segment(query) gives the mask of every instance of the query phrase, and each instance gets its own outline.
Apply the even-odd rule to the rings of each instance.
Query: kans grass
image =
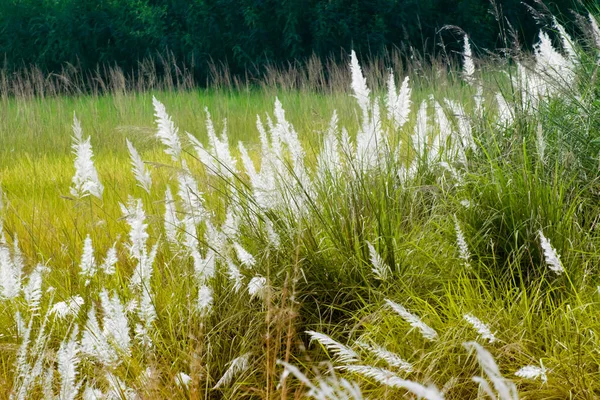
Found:
[[[0,391],[2,398],[281,398],[352,399],[371,398],[596,398],[600,392],[599,166],[600,138],[600,30],[595,20],[588,21],[588,38],[575,43],[557,22],[552,27],[554,43],[542,32],[533,58],[518,57],[499,71],[473,59],[469,40],[465,36],[462,71],[408,77],[390,74],[386,88],[369,88],[353,53],[349,65],[349,93],[320,94],[309,91],[192,91],[125,93],[90,97],[3,98],[0,113],[0,161],[2,236],[0,247]]]

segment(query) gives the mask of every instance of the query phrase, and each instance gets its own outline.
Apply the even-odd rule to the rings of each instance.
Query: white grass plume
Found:
[[[588,17],[590,22],[590,28],[592,32],[593,38],[595,42],[595,44],[598,50],[600,50],[600,28],[594,16],[590,13],[588,13]]]
[[[369,352],[379,359],[394,367],[406,372],[413,372],[413,365],[403,359],[398,355],[388,350],[381,346],[374,344],[369,344],[361,341],[357,341],[356,344]]]
[[[247,286],[248,292],[251,298],[257,297],[265,301],[267,296],[268,291],[267,280],[265,277],[259,276],[254,276],[250,281]]]
[[[59,302],[53,305],[50,312],[56,318],[63,319],[69,316],[77,316],[81,309],[84,304],[84,299],[80,295],[76,295],[71,297],[64,301]]]
[[[227,260],[228,274],[229,279],[233,284],[234,291],[237,293],[242,288],[243,284],[243,277],[240,271],[238,266],[231,260]]]
[[[108,250],[103,262],[100,266],[100,269],[107,275],[114,275],[116,271],[115,266],[118,261],[118,257],[116,247],[116,241]]]
[[[463,66],[462,77],[469,85],[473,85],[475,83],[475,79],[474,75],[475,71],[475,66],[473,61],[472,52],[468,35],[465,34],[463,40]]]
[[[412,136],[412,143],[417,154],[421,159],[425,154],[428,143],[427,144],[428,130],[427,102],[423,100],[417,113],[417,118],[415,127],[414,132]]]
[[[542,230],[539,230],[538,233],[540,237],[540,244],[543,250],[545,260],[549,268],[558,275],[564,273],[564,268],[560,260],[560,256],[557,252],[552,246],[549,240],[543,234]]]
[[[11,299],[19,295],[21,288],[21,274],[20,269],[13,256],[11,256],[10,248],[4,243],[0,243],[0,296],[7,299]]]
[[[233,245],[234,248],[238,259],[240,261],[241,265],[248,267],[253,267],[256,263],[256,261],[254,257],[237,242],[234,242]]]
[[[80,274],[85,280],[85,286],[88,286],[91,280],[96,274],[97,269],[92,242],[90,235],[88,234],[84,241],[83,251],[80,264]]]
[[[313,340],[316,341],[324,347],[329,351],[333,353],[338,361],[345,364],[356,362],[359,360],[359,355],[355,351],[348,347],[332,339],[332,338],[325,334],[313,331],[305,331],[310,337],[312,342]]]
[[[104,311],[104,321],[103,334],[108,340],[119,352],[127,355],[131,355],[131,341],[128,320],[123,305],[115,291],[110,298],[106,289],[103,289],[100,294],[101,303]]]
[[[139,186],[149,193],[152,185],[152,179],[150,174],[147,170],[141,157],[135,148],[130,141],[126,138],[126,143],[128,148],[131,159],[131,163],[134,175],[137,181]]]
[[[220,379],[212,389],[216,389],[223,386],[227,386],[231,383],[234,378],[248,369],[250,365],[249,360],[251,355],[250,351],[234,359],[229,363],[229,367]]]
[[[471,254],[463,232],[459,223],[458,218],[454,214],[454,221],[455,229],[457,244],[459,251],[459,256],[464,262],[466,267],[470,267]]]
[[[388,80],[388,90],[386,100],[387,114],[388,118],[392,123],[395,131],[403,127],[409,118],[411,107],[411,89],[409,85],[409,76],[405,77],[401,86],[399,93],[396,93],[396,89],[393,72],[390,71],[390,74]]]
[[[100,328],[96,315],[96,311],[93,303],[87,315],[87,319],[81,341],[81,349],[82,353],[97,359],[105,366],[110,366],[116,364],[119,360],[117,353],[109,343],[106,337]]]
[[[72,179],[72,185],[69,192],[76,198],[81,198],[91,194],[101,200],[104,187],[99,180],[97,171],[92,160],[93,152],[89,136],[84,140],[81,126],[79,121],[74,115],[73,130],[73,140],[72,149],[75,156],[75,173]]]
[[[180,222],[176,211],[175,202],[171,190],[168,185],[165,192],[165,207],[164,222],[165,236],[168,243],[172,245],[176,245],[179,243],[177,236],[178,230],[180,227]]]
[[[563,48],[572,64],[572,65],[576,65],[579,59],[576,52],[575,47],[575,42],[571,36],[567,33],[565,28],[559,23],[557,19],[553,15],[553,24],[559,33],[559,37],[560,37]]]
[[[171,155],[173,161],[179,161],[182,150],[177,128],[175,126],[171,118],[168,114],[164,105],[153,96],[153,104],[155,111],[156,122],[158,129],[156,135],[166,147],[165,153]]]
[[[547,379],[546,370],[542,363],[540,367],[531,365],[526,366],[519,369],[515,374],[516,376],[527,379],[533,380],[540,379],[543,383],[547,383]]]
[[[27,285],[23,289],[25,299],[27,304],[30,311],[35,311],[39,310],[42,296],[42,280],[43,282],[42,273],[45,269],[42,264],[38,264],[30,275]]]
[[[423,322],[419,317],[413,314],[408,311],[402,306],[386,298],[387,305],[391,308],[414,328],[418,329],[424,338],[432,341],[437,339],[438,335],[436,331]]]
[[[81,360],[80,355],[80,347],[77,338],[79,331],[78,326],[74,324],[74,327],[69,338],[63,341],[57,354],[58,364],[57,370],[61,380],[60,393],[59,398],[62,400],[74,400],[79,392],[82,382],[77,382],[77,377],[78,373],[77,369]]]
[[[283,366],[284,370],[277,388],[279,388],[288,376],[292,374],[305,385],[309,389],[305,396],[307,398],[313,398],[317,400],[362,400],[363,396],[359,386],[355,382],[351,382],[339,377],[332,371],[331,376],[325,378],[320,376],[318,380],[314,385],[307,376],[300,371],[297,367],[281,360],[277,360],[277,364]]]
[[[418,383],[408,380],[402,379],[392,372],[386,369],[369,366],[357,365],[346,365],[339,368],[349,372],[355,373],[372,379],[381,384],[391,387],[404,389],[423,399],[430,400],[444,400],[444,395],[434,386],[427,387]]]
[[[149,349],[153,347],[153,343],[151,335],[153,328],[154,321],[156,320],[157,316],[152,297],[150,292],[150,288],[144,287],[140,295],[139,306],[137,314],[140,321],[135,327],[135,336],[144,348]]]
[[[479,364],[487,377],[492,383],[496,392],[495,394],[486,380],[480,377],[473,377],[474,381],[480,384],[480,388],[489,396],[493,399],[508,400],[518,400],[519,396],[515,384],[502,376],[496,363],[492,355],[484,348],[476,342],[468,342],[463,344],[467,350],[474,350]]]
[[[185,387],[185,388],[189,387],[189,385],[192,379],[191,377],[183,372],[180,372],[176,374],[175,378],[175,382],[178,387]]]
[[[355,52],[353,49],[351,52],[351,57],[350,68],[351,72],[352,80],[351,86],[354,94],[353,95],[357,100],[360,107],[363,112],[364,117],[368,116],[370,99],[370,91],[367,86],[366,78],[364,77]]]
[[[201,285],[198,291],[198,295],[197,308],[201,316],[207,316],[212,311],[214,300],[212,287],[205,285]]]
[[[498,121],[497,119],[499,125],[504,126],[511,125],[514,120],[513,113],[505,98],[502,93],[498,92],[497,91],[496,95],[496,99],[498,106]]]
[[[374,247],[371,243],[367,242],[367,247],[368,245],[370,255],[370,259],[372,266],[372,270],[376,278],[381,280],[385,280],[389,277],[390,271],[389,267],[381,257]]]
[[[496,337],[491,331],[488,325],[487,325],[477,318],[471,314],[466,314],[462,317],[469,323],[470,323],[482,338],[488,340],[489,343],[493,343],[497,341]]]

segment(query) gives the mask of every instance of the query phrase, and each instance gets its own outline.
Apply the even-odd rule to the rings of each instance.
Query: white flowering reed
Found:
[[[101,303],[104,311],[104,321],[103,332],[104,336],[120,354],[131,355],[131,340],[129,330],[129,323],[123,306],[116,292],[109,296],[108,291],[104,288],[100,294]]]
[[[372,244],[367,242],[368,250],[369,248],[370,259],[372,266],[372,271],[377,279],[382,280],[387,280],[390,274],[390,268],[381,257]]]
[[[80,264],[80,274],[85,280],[85,286],[89,285],[91,279],[95,276],[97,269],[92,242],[89,233],[84,241],[83,251]]]
[[[152,179],[150,174],[147,170],[141,157],[135,148],[130,141],[126,138],[126,143],[128,148],[131,160],[131,163],[134,175],[138,183],[138,185],[148,193],[149,193],[152,185]]]
[[[559,275],[565,272],[564,268],[560,260],[560,256],[557,252],[552,246],[549,240],[543,234],[542,230],[539,230],[538,232],[540,239],[540,244],[542,248],[545,260],[547,265],[550,269],[552,271]]]
[[[77,316],[85,302],[83,298],[79,295],[75,295],[67,299],[67,300],[55,303],[51,309],[50,314],[54,315],[56,319],[57,318],[63,319],[69,316]]]
[[[388,120],[392,122],[394,130],[402,128],[409,118],[411,107],[411,89],[409,85],[409,78],[407,75],[403,81],[399,93],[396,93],[396,89],[393,72],[390,71],[390,73],[387,86],[388,88],[386,100],[387,114]]]
[[[358,362],[359,356],[355,351],[348,347],[332,339],[332,338],[325,334],[313,331],[305,331],[310,337],[311,341],[316,341],[328,350],[334,354],[337,360],[341,363],[346,364],[356,362]]]
[[[376,367],[359,365],[346,365],[339,368],[346,371],[358,374],[372,379],[383,385],[391,387],[404,389],[423,399],[430,400],[444,400],[444,395],[434,386],[427,387],[416,382],[408,380],[402,379],[392,372],[385,369]]]
[[[75,198],[81,198],[91,194],[101,200],[104,187],[99,180],[97,171],[92,160],[93,154],[90,138],[83,139],[83,132],[79,121],[74,115],[73,130],[73,140],[72,149],[75,156],[75,173],[72,179],[72,184],[70,192]]]
[[[438,335],[436,331],[432,328],[426,324],[417,316],[413,314],[408,311],[402,306],[386,298],[386,304],[399,315],[414,328],[418,329],[424,338],[432,341],[437,339]]]
[[[498,398],[500,400],[518,400],[519,397],[516,386],[513,382],[507,379],[502,376],[496,363],[492,355],[484,348],[476,342],[468,342],[463,344],[467,350],[475,351],[478,363],[483,370],[487,378],[492,382],[495,392],[491,388],[486,379],[477,376],[472,378],[475,382],[479,383],[481,390],[494,399]]]
[[[201,316],[205,316],[209,315],[212,310],[214,301],[213,295],[213,291],[211,287],[206,285],[201,285],[198,291],[198,295],[197,308]]]
[[[178,131],[171,118],[168,114],[164,105],[153,96],[153,104],[155,111],[156,122],[158,127],[156,135],[166,148],[165,153],[172,156],[173,161],[178,161],[182,152]]]
[[[455,229],[457,244],[459,251],[459,256],[464,262],[466,267],[470,267],[471,254],[463,232],[461,228],[458,220],[455,214],[454,217],[454,221]]]
[[[265,277],[259,276],[255,276],[249,281],[247,288],[249,294],[252,298],[257,297],[264,301],[266,299],[268,291],[267,280]]]
[[[473,60],[472,52],[470,43],[468,35],[465,34],[463,38],[463,66],[462,77],[469,85],[473,85],[475,83],[475,79],[474,75],[475,71],[475,66]]]
[[[234,359],[229,363],[229,367],[213,388],[214,389],[224,386],[228,386],[232,381],[235,377],[244,372],[248,369],[250,365],[249,361],[250,359],[251,353],[246,353]]]
[[[392,352],[384,348],[384,347],[373,344],[368,344],[361,341],[357,341],[356,344],[369,352],[379,359],[385,362],[391,366],[399,369],[406,372],[413,372],[413,366],[408,362],[395,353]]]
[[[514,375],[525,379],[536,380],[538,379],[542,381],[543,384],[547,383],[547,376],[545,367],[541,363],[541,366],[536,366],[530,365],[520,368],[517,372],[516,371]]]
[[[79,330],[77,325],[75,325],[70,336],[63,341],[57,354],[58,364],[57,370],[61,380],[59,399],[64,400],[74,400],[79,392],[82,382],[82,381],[77,382],[77,377],[78,373],[77,369],[81,360],[80,355],[80,346],[77,340]]]
[[[462,316],[478,333],[482,338],[486,340],[490,343],[493,343],[497,341],[496,337],[491,331],[488,325],[487,325],[477,318],[471,314],[466,314]]]

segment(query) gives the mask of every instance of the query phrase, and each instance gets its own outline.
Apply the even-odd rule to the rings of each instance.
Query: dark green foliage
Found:
[[[503,47],[500,32],[508,27],[504,19],[496,21],[491,3],[480,0],[187,0],[5,0],[0,3],[0,52],[9,70],[33,64],[47,71],[59,71],[63,63],[70,63],[88,71],[99,65],[116,63],[127,71],[133,71],[141,59],[171,52],[177,60],[193,67],[196,77],[204,77],[208,72],[208,62],[226,63],[235,74],[246,70],[260,71],[260,66],[267,62],[279,64],[290,60],[305,59],[313,54],[322,57],[341,55],[340,50],[353,48],[364,56],[375,56],[396,46],[409,56],[411,47],[423,54],[436,54],[440,48],[436,43],[444,43],[450,46],[446,54],[456,54],[451,50],[460,50],[458,38],[453,30],[440,30],[446,23],[459,26],[469,33],[479,49]],[[530,45],[538,26],[520,0],[498,0],[497,8]],[[548,4],[553,12],[566,12],[575,5],[569,0],[561,0]]]

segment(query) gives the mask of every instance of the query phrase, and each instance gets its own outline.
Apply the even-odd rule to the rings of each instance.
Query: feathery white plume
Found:
[[[91,279],[95,276],[97,268],[95,258],[93,253],[94,251],[91,239],[89,233],[84,241],[83,252],[80,264],[80,274],[85,280],[85,286],[89,285]]]
[[[256,261],[252,255],[241,246],[238,242],[234,242],[233,245],[236,252],[237,257],[241,264],[242,265],[248,267],[253,267],[256,263]]]
[[[466,321],[470,323],[482,338],[488,340],[489,343],[493,343],[497,340],[495,336],[491,331],[488,325],[487,325],[477,318],[471,314],[466,314],[463,316]]]
[[[593,37],[597,48],[600,50],[600,28],[597,21],[591,13],[588,13],[588,17],[590,22],[590,29],[591,27]]]
[[[131,351],[130,347],[131,341],[129,331],[129,326],[123,305],[115,291],[110,298],[106,289],[103,289],[100,295],[101,302],[104,313],[104,321],[103,334],[114,347],[120,352],[129,356]]]
[[[139,303],[138,316],[141,323],[136,324],[135,329],[135,338],[147,349],[151,348],[153,345],[152,339],[150,333],[153,327],[153,324],[157,317],[154,305],[152,299],[149,287],[143,287]]]
[[[469,85],[473,85],[475,81],[474,75],[475,71],[475,66],[473,61],[472,52],[468,35],[464,34],[463,57],[463,66],[462,77]]]
[[[203,285],[199,287],[198,296],[198,300],[197,305],[199,313],[200,311],[201,316],[205,316],[209,314],[212,310],[214,300],[213,296],[213,292],[211,288],[207,285]]]
[[[74,115],[73,130],[74,134],[73,139],[72,149],[75,156],[75,173],[72,179],[72,185],[70,192],[74,197],[81,198],[90,194],[101,199],[104,187],[99,180],[97,171],[92,161],[93,153],[89,136],[84,140],[81,126],[79,121]]]
[[[427,106],[427,102],[423,100],[417,113],[417,118],[414,132],[412,136],[412,141],[413,145],[418,157],[423,157],[427,148],[428,126]]]
[[[247,286],[248,292],[252,299],[254,297],[258,297],[265,301],[268,289],[267,282],[266,278],[261,276],[256,276],[251,279]]]
[[[513,113],[508,104],[502,93],[498,92],[496,94],[496,99],[498,106],[498,125],[504,126],[511,125],[514,119]]]
[[[234,290],[237,294],[243,285],[242,278],[243,280],[243,278],[238,266],[232,261],[227,259],[228,275],[231,282],[232,280]]]
[[[62,319],[68,316],[76,316],[79,312],[84,303],[84,299],[79,295],[76,295],[64,301],[59,302],[55,304],[51,309],[50,314],[54,314],[56,318]]]
[[[174,245],[178,243],[177,237],[177,233],[180,226],[180,222],[177,216],[174,199],[171,190],[168,185],[165,194],[165,203],[164,226],[166,239],[169,244]]]
[[[492,383],[497,394],[493,392],[489,384],[484,378],[478,377],[473,377],[474,381],[480,384],[480,388],[493,399],[499,398],[501,400],[518,400],[519,396],[515,384],[502,376],[494,359],[488,351],[476,342],[468,342],[463,344],[467,350],[475,350],[477,359],[480,366],[481,366],[487,377]]]
[[[372,270],[376,278],[381,280],[385,280],[389,277],[390,271],[389,267],[381,257],[374,247],[371,243],[367,242],[367,247],[368,245],[370,255],[370,259],[372,266]]]
[[[459,250],[459,256],[464,262],[466,267],[470,267],[470,262],[471,256],[468,245],[465,238],[464,234],[461,228],[457,217],[454,214],[454,220],[456,236],[457,243]]]
[[[351,61],[350,65],[352,80],[351,86],[354,93],[354,97],[356,98],[359,105],[362,110],[365,117],[368,116],[369,105],[370,101],[370,91],[367,86],[366,78],[364,77],[355,52],[353,49],[351,52]]]
[[[23,290],[25,299],[27,303],[28,307],[30,311],[35,311],[39,310],[40,303],[42,295],[42,272],[44,269],[44,265],[38,264],[29,277],[28,283]]]
[[[567,54],[572,64],[574,65],[578,63],[578,58],[576,50],[574,45],[575,43],[572,37],[567,33],[565,29],[558,21],[554,16],[553,21],[554,27],[558,30],[561,41],[563,48]]]
[[[82,335],[81,344],[81,352],[97,359],[106,366],[114,365],[119,360],[116,351],[110,345],[106,337],[100,328],[97,318],[94,305],[93,304],[88,312],[86,324]]]
[[[177,386],[182,387],[188,387],[191,381],[191,377],[183,372],[179,372],[175,377],[175,382]]]
[[[0,242],[0,295],[4,298],[11,299],[17,296],[21,290],[21,269],[18,261],[15,257],[11,257],[10,249],[6,244]]]
[[[356,344],[365,349],[381,360],[392,366],[404,371],[408,372],[412,372],[413,367],[410,363],[406,361],[396,354],[380,346],[373,344],[373,345],[365,343],[366,342],[357,341]]]
[[[400,129],[408,120],[410,114],[411,102],[411,89],[409,86],[409,76],[405,77],[398,94],[396,94],[396,90],[393,72],[390,72],[388,83],[388,91],[386,99],[387,114],[388,118],[392,123],[395,131],[396,130]]]
[[[560,256],[557,252],[552,246],[549,240],[543,234],[542,230],[539,230],[538,233],[540,237],[540,243],[544,254],[545,260],[549,268],[554,272],[559,275],[565,271],[563,266],[560,260]]]
[[[131,159],[131,163],[133,170],[134,175],[140,187],[144,189],[148,193],[150,193],[150,189],[152,185],[152,179],[150,173],[146,169],[143,161],[141,157],[135,148],[130,141],[126,138],[126,142],[130,155]]]
[[[437,339],[437,332],[426,324],[417,316],[413,314],[408,311],[402,306],[386,298],[387,305],[391,308],[398,314],[414,328],[418,329],[421,333],[423,337],[429,340],[433,340]]]
[[[541,367],[530,365],[521,368],[514,374],[517,376],[522,378],[534,380],[539,378],[543,383],[547,383],[547,379],[546,370],[542,363]]]
[[[427,387],[412,381],[402,379],[392,372],[386,369],[369,366],[355,365],[347,365],[339,367],[339,368],[346,371],[356,373],[375,380],[379,383],[390,387],[401,388],[406,390],[416,395],[420,398],[428,400],[443,400],[444,398],[443,394],[434,386]]]
[[[59,398],[62,400],[74,400],[78,393],[81,386],[82,382],[77,383],[77,368],[80,362],[80,347],[77,338],[79,331],[78,326],[75,325],[69,338],[62,342],[59,350],[57,354],[58,364],[57,370],[61,380],[60,393]]]
[[[337,112],[334,110],[329,126],[323,140],[322,148],[317,158],[317,174],[323,181],[330,177],[336,179],[339,175],[342,165],[340,157],[340,145],[338,136],[338,119]]]
[[[115,266],[118,261],[116,246],[116,241],[112,247],[108,250],[105,258],[103,262],[100,267],[106,275],[113,275],[116,271]]]
[[[313,331],[305,331],[311,338],[311,342],[315,340],[328,350],[332,352],[336,357],[338,361],[345,364],[350,363],[357,362],[359,359],[359,355],[355,351],[348,347],[332,339],[332,338],[325,334]]]
[[[216,389],[222,386],[226,386],[230,384],[235,377],[247,370],[250,365],[249,361],[251,354],[250,352],[236,358],[230,362],[228,368],[221,378],[212,389]]]
[[[167,148],[165,149],[165,153],[172,156],[173,161],[178,161],[181,153],[181,146],[178,134],[178,130],[175,126],[171,118],[168,114],[164,105],[153,96],[153,104],[155,112],[156,121],[158,128],[156,135]]]
[[[82,398],[84,400],[103,400],[106,398],[102,391],[92,386],[86,385],[85,389],[83,393]]]

